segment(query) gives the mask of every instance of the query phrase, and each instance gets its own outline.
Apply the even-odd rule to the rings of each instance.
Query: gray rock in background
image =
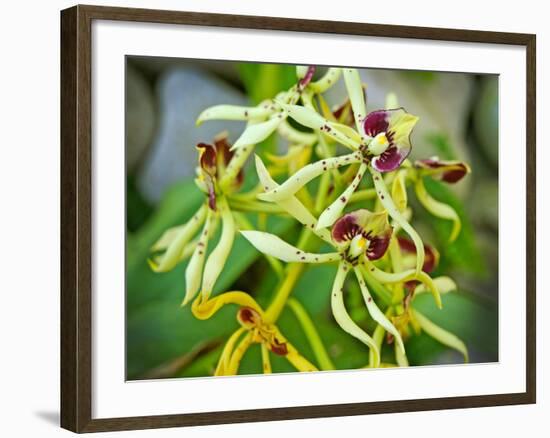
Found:
[[[157,90],[159,114],[159,124],[156,136],[138,174],[137,183],[139,190],[148,201],[156,204],[168,187],[177,181],[194,176],[197,160],[196,144],[200,142],[211,142],[215,135],[225,130],[229,132],[230,141],[235,141],[244,128],[244,122],[224,121],[211,121],[197,127],[195,122],[199,114],[207,107],[218,104],[246,104],[246,99],[243,94],[226,83],[204,71],[187,68],[178,68],[167,71],[159,80]]]
[[[144,153],[153,138],[156,120],[155,103],[153,92],[150,85],[141,73],[130,65],[127,65],[126,76],[126,160],[128,172],[132,172],[135,169]]]

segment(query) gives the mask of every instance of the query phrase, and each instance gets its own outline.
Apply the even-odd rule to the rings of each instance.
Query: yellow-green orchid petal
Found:
[[[400,367],[408,367],[409,363],[405,352],[403,349],[399,348],[399,346],[396,342],[394,345],[394,353],[397,364]]]
[[[456,211],[450,206],[436,200],[429,195],[426,189],[422,178],[419,178],[415,184],[415,189],[417,197],[424,207],[433,215],[442,219],[451,220],[453,223],[453,228],[450,236],[449,237],[449,242],[453,242],[459,235],[461,228],[461,221]]]
[[[200,296],[193,302],[192,309],[193,315],[198,319],[203,320],[208,319],[216,313],[219,309],[228,304],[235,304],[244,307],[248,307],[253,309],[258,312],[258,314],[263,315],[263,311],[254,299],[253,297],[246,293],[241,291],[230,291],[211,298],[207,300]]]
[[[165,253],[158,257],[155,261],[149,260],[149,264],[152,270],[156,272],[166,272],[174,268],[179,261],[181,254],[190,240],[198,231],[205,219],[208,207],[204,204],[192,218],[176,232],[168,230],[153,247],[166,247]],[[167,245],[169,237],[172,240]]]
[[[440,294],[445,294],[454,291],[458,290],[456,283],[450,277],[444,276],[433,278],[433,282],[438,290]],[[416,297],[416,295],[428,292],[428,290],[425,284],[419,284],[415,289],[414,293]]]
[[[468,349],[462,340],[452,333],[442,328],[431,321],[426,317],[415,309],[411,309],[413,316],[421,327],[427,334],[441,343],[461,353],[464,357],[465,364],[469,361]]]
[[[340,216],[350,199],[352,194],[356,190],[362,179],[368,167],[367,163],[362,162],[354,179],[340,196],[329,206],[323,211],[318,220],[317,229],[325,228],[331,226]]]
[[[240,363],[244,355],[252,343],[253,339],[252,333],[248,333],[241,341],[235,349],[234,349],[224,374],[229,376],[237,374],[239,369]]]
[[[286,345],[288,352],[286,358],[298,371],[303,372],[311,372],[318,371],[318,369],[306,359],[287,341]]]
[[[309,164],[301,169],[289,178],[282,184],[278,187],[271,190],[265,193],[258,194],[258,198],[267,201],[279,201],[287,198],[293,195],[312,180],[327,171],[351,164],[362,162],[362,155],[358,152],[349,154],[320,160],[314,163]]]
[[[393,335],[402,353],[405,354],[405,349],[403,341],[399,332],[391,322],[386,317],[382,311],[378,308],[369,291],[359,268],[355,266],[354,271],[357,279],[368,311],[372,318],[388,332]]]
[[[277,236],[269,233],[258,231],[241,231],[241,233],[258,251],[272,256],[286,262],[312,263],[316,264],[333,262],[341,259],[341,255],[337,252],[318,254],[305,252],[287,243]]]
[[[244,327],[239,327],[230,337],[226,343],[223,350],[217,365],[214,375],[219,376],[225,375],[227,369],[237,341],[245,331]]]
[[[263,373],[266,374],[270,374],[272,373],[272,369],[269,355],[270,351],[268,347],[265,343],[262,343],[261,346],[262,365]]]
[[[408,222],[394,203],[387,190],[382,174],[372,168],[370,170],[373,177],[374,184],[378,194],[381,203],[395,222],[399,224],[404,231],[408,234],[415,244],[417,257],[416,260],[416,270],[417,274],[421,274],[425,256],[424,245],[422,240],[414,228]]]
[[[365,260],[365,265],[370,275],[380,282],[393,284],[396,283],[403,283],[412,280],[417,280],[425,284],[432,294],[438,308],[442,308],[441,297],[437,286],[429,275],[422,271],[418,273],[413,269],[408,270],[397,273],[388,273],[377,268],[373,263],[368,260]]]
[[[362,133],[362,121],[366,115],[366,107],[365,96],[359,73],[357,69],[344,68],[343,73],[344,79],[348,95],[350,99],[358,131]]]
[[[334,123],[324,118],[314,110],[303,106],[291,105],[280,103],[280,104],[288,114],[292,118],[302,125],[323,133],[327,135],[337,142],[354,150],[359,148],[360,144],[352,138],[347,135],[340,130],[334,129]]]
[[[185,272],[186,288],[186,292],[185,297],[181,305],[184,306],[195,297],[201,286],[202,272],[207,250],[209,237],[211,232],[212,220],[213,213],[209,208],[208,211],[205,222],[199,240],[188,265]]]
[[[346,263],[342,262],[339,266],[333,285],[331,295],[331,306],[334,318],[340,327],[345,331],[362,342],[369,347],[373,357],[373,366],[377,368],[380,364],[380,352],[374,339],[361,329],[350,317],[345,308],[343,296],[343,288],[348,269],[349,269]]]
[[[277,204],[306,227],[313,230],[317,235],[328,243],[332,243],[332,239],[328,230],[317,230],[317,220],[310,212],[295,196],[292,195],[285,199],[278,201]],[[256,169],[261,184],[266,191],[271,191],[279,187],[280,187],[271,177],[267,169],[260,158],[256,154],[255,159]]]
[[[283,119],[283,113],[278,113],[266,121],[259,123],[249,123],[239,138],[231,148],[232,151],[243,147],[255,145],[261,142],[271,135],[277,128]]]
[[[317,140],[317,135],[314,133],[300,131],[291,126],[285,119],[280,124],[277,129],[278,134],[285,139],[294,144],[299,144],[310,145],[314,144]]]
[[[200,114],[196,122],[197,126],[201,125],[203,122],[211,120],[228,120],[235,121],[256,120],[254,121],[263,120],[273,113],[273,109],[269,106],[250,107],[230,105],[216,105],[205,110]]]
[[[211,293],[215,283],[221,272],[224,267],[232,247],[236,229],[233,215],[229,207],[225,198],[221,198],[219,203],[222,223],[222,231],[220,239],[217,245],[211,253],[208,258],[204,269],[201,294],[207,298]]]
[[[309,88],[314,92],[318,94],[323,93],[335,84],[338,80],[342,72],[342,68],[338,68],[331,67],[327,71],[320,79],[309,84]]]
[[[407,207],[408,199],[406,187],[406,179],[407,169],[400,169],[397,173],[393,181],[392,186],[392,197],[398,210],[402,213],[406,212]]]

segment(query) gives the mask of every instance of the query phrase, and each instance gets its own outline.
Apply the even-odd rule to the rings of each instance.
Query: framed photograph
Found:
[[[535,403],[535,110],[535,35],[402,26],[86,6],[76,6],[61,12],[61,277],[61,425],[75,433]]]

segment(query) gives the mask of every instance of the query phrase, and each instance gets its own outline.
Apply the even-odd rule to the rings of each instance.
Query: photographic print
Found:
[[[370,69],[366,67],[294,65],[126,56],[126,379],[137,380],[306,372],[445,365],[465,366],[498,361],[498,134],[499,128],[498,75],[428,71]]]

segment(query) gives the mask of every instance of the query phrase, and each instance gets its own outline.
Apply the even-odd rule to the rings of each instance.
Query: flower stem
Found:
[[[288,307],[291,309],[298,320],[305,334],[319,364],[321,370],[334,370],[335,368],[327,352],[320,336],[313,322],[305,309],[297,299],[289,298],[287,302]]]

